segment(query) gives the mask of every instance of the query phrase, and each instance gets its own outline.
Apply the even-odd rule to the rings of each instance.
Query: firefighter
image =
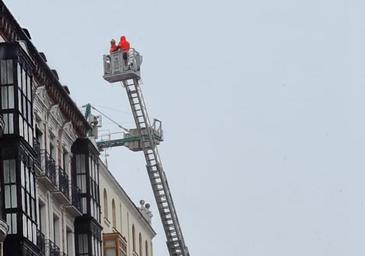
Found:
[[[130,50],[130,43],[127,41],[125,36],[121,36],[120,41],[118,47],[119,45],[119,49],[121,49],[123,53],[123,58],[127,64],[128,55],[128,51]]]
[[[116,45],[116,41],[113,39],[111,40],[110,53],[117,51],[119,48],[119,47],[120,46]]]
[[[130,43],[127,41],[125,36],[121,36],[119,44],[119,47],[122,51],[127,53],[129,51],[130,47]]]

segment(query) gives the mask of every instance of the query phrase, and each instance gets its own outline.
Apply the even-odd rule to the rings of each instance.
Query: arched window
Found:
[[[142,236],[140,232],[139,235],[139,256],[142,256]]]
[[[148,245],[147,239],[145,242],[145,256],[149,256]]]
[[[108,218],[108,202],[106,189],[104,188],[103,196],[104,202],[104,216],[107,220]]]
[[[134,249],[136,249],[135,244],[135,228],[133,223],[132,228],[132,246],[133,252],[137,251]]]
[[[122,233],[122,228],[123,224],[122,223],[123,219],[122,214],[122,206],[120,202],[120,233]]]
[[[116,211],[115,202],[113,198],[112,201],[112,224],[115,229],[116,227]]]

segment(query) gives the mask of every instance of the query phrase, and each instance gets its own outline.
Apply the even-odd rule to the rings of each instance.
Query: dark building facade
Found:
[[[23,255],[90,255],[101,256],[101,238],[100,211],[98,151],[86,136],[89,125],[69,95],[69,91],[59,82],[57,73],[47,65],[45,55],[37,51],[31,40],[29,32],[25,29],[21,28],[2,1],[0,1],[0,150],[0,181],[1,187],[0,206],[2,219],[6,222],[9,229],[3,245],[4,255],[18,256]]]

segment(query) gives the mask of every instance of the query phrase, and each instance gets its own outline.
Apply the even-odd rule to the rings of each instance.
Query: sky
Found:
[[[102,55],[108,51],[110,39],[125,34],[133,46],[145,57],[141,68],[143,83],[142,88],[150,116],[162,120],[165,138],[159,149],[190,255],[304,256],[356,256],[365,254],[365,100],[365,2],[356,0],[255,0],[199,0],[172,1],[162,0],[125,0],[33,1],[7,0],[5,2],[21,25],[30,31],[35,47],[46,54],[50,66],[57,70],[62,83],[68,85],[72,96],[79,107],[89,102],[124,126],[133,128],[134,124],[124,89],[118,85],[111,85],[102,79]],[[142,154],[129,151],[125,148],[115,148],[108,151],[108,163],[111,171],[134,201],[142,199],[152,203],[153,225],[158,234],[154,241],[154,255],[168,256],[165,240],[147,175]],[[102,130],[114,132],[119,129],[104,119]]]

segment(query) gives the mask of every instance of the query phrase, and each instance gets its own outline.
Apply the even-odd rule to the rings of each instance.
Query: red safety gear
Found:
[[[116,46],[116,43],[114,39],[111,41],[110,52],[111,53],[117,51],[119,48],[117,44]]]
[[[125,36],[121,36],[121,38],[119,44],[119,48],[124,52],[128,52],[130,48],[130,43],[127,41]]]

